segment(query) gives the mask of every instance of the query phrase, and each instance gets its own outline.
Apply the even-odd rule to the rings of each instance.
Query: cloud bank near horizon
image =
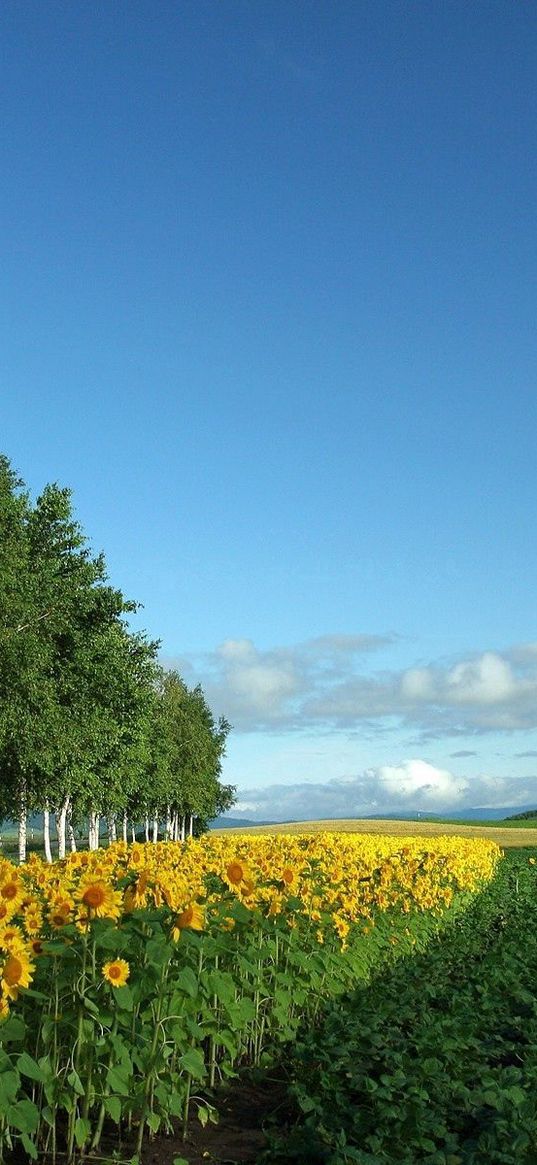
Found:
[[[488,776],[462,777],[415,757],[393,766],[386,765],[364,771],[361,775],[315,783],[274,784],[263,788],[239,791],[237,803],[230,812],[230,816],[242,815],[255,820],[311,820],[360,817],[386,813],[406,812],[443,813],[474,808],[492,809],[537,804],[537,775],[520,778]]]
[[[211,654],[196,660],[181,660],[179,665],[184,675],[202,683],[212,708],[225,715],[238,733],[277,733],[301,730],[385,730],[389,723],[418,731],[420,740],[473,735],[499,731],[512,732],[537,728],[537,643],[533,642],[501,650],[489,649],[447,662],[436,662],[399,669],[371,670],[371,659],[400,640],[397,635],[327,635],[294,645],[261,651],[250,639],[228,639]]]

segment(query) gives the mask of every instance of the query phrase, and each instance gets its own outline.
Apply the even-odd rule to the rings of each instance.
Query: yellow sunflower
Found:
[[[250,879],[250,872],[246,862],[238,858],[234,858],[226,867],[225,879],[232,888],[238,887],[241,883]]]
[[[0,926],[9,922],[14,915],[16,909],[12,903],[8,903],[0,900]]]
[[[4,962],[0,982],[4,995],[15,1000],[18,995],[19,988],[25,988],[29,986],[33,978],[34,966],[24,948],[19,948],[10,952]]]
[[[89,875],[81,880],[77,892],[77,898],[86,914],[88,919],[104,917],[116,919],[121,915],[121,894],[106,882]]]
[[[24,944],[24,936],[20,927],[16,925],[11,925],[0,928],[0,946],[9,951],[15,946],[19,946]]]
[[[25,896],[25,890],[23,885],[16,875],[13,875],[0,885],[0,901],[11,907],[15,910],[21,906]]]
[[[299,879],[299,875],[297,869],[289,866],[286,866],[283,870],[281,876],[281,880],[287,888],[293,888],[297,886]]]
[[[27,935],[32,936],[39,934],[42,928],[42,914],[40,909],[36,906],[31,906],[25,912],[23,920],[23,924]]]
[[[174,941],[178,941],[182,930],[187,928],[200,931],[204,929],[205,921],[203,908],[199,905],[195,903],[191,903],[186,909],[179,914],[174,916],[172,926],[172,937]]]
[[[104,977],[112,987],[117,988],[125,985],[130,973],[130,968],[129,963],[125,960],[119,958],[105,963],[102,968],[102,973]]]

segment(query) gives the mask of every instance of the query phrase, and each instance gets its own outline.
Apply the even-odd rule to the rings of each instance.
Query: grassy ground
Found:
[[[228,829],[213,832],[238,833],[287,833],[292,834],[324,831],[337,832],[349,832],[432,837],[441,835],[486,838],[496,841],[502,848],[537,846],[537,835],[533,826],[523,827],[504,823],[486,824],[469,824],[420,821],[368,820],[348,819],[350,820],[323,820],[304,822],[283,823],[269,826],[257,826],[240,829]]]

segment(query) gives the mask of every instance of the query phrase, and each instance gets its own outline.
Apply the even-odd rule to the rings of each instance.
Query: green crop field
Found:
[[[372,984],[326,1004],[319,1026],[299,1032],[288,1068],[294,1115],[284,1136],[276,1134],[265,1162],[270,1165],[421,1165],[536,1165],[537,1153],[537,872],[531,853],[511,850],[501,863],[493,880],[426,950],[380,973]]]

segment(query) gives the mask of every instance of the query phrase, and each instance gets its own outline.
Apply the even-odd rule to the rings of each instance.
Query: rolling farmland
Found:
[[[535,826],[520,827],[516,824],[482,825],[434,822],[425,821],[353,819],[323,820],[275,824],[214,831],[215,833],[238,834],[298,834],[324,832],[339,833],[358,833],[378,835],[424,837],[446,836],[493,840],[502,848],[537,846],[537,835]]]

